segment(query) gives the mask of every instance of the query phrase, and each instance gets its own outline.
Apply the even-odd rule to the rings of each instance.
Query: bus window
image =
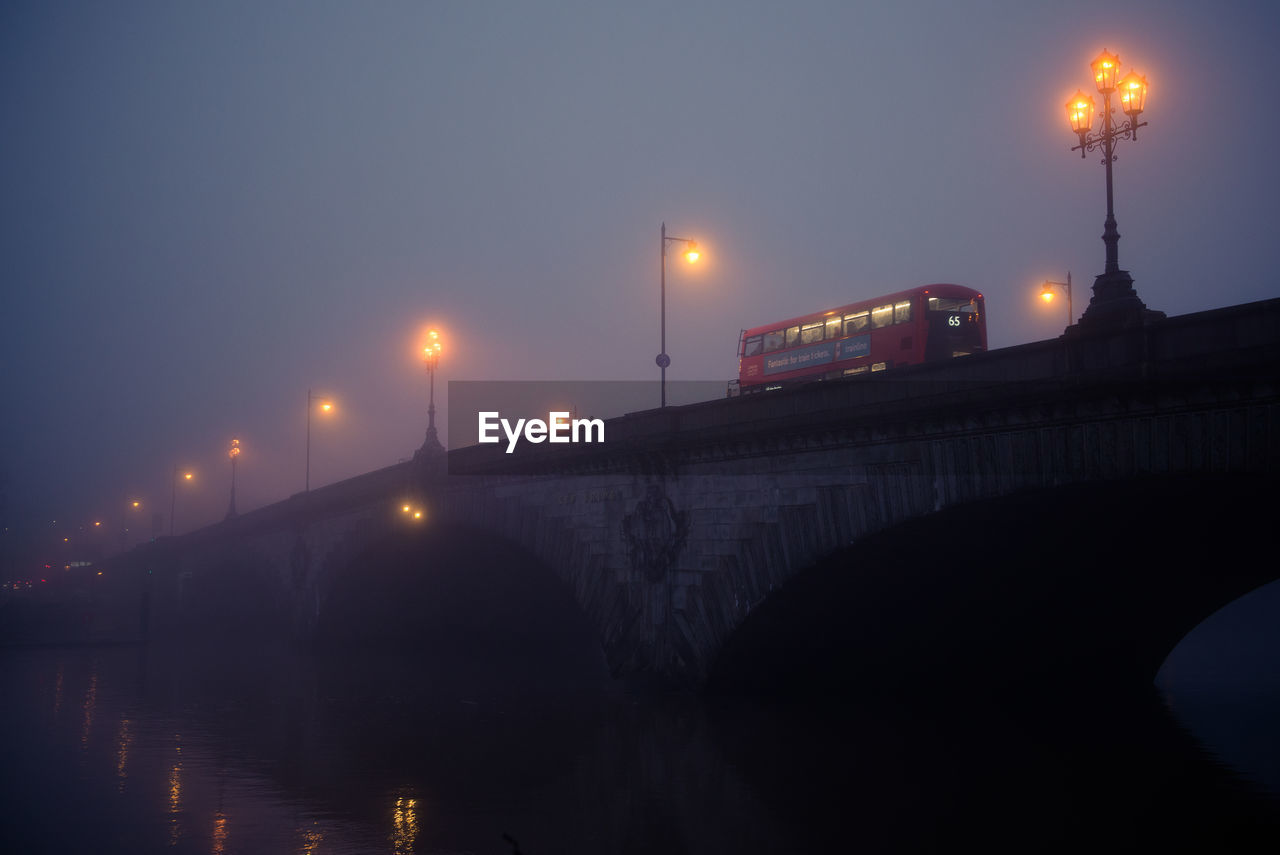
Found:
[[[800,343],[807,344],[818,342],[823,339],[823,332],[824,324],[820,321],[802,326],[800,334]]]
[[[911,320],[911,301],[905,301],[894,304],[894,324],[906,323]]]
[[[782,330],[775,330],[764,335],[764,352],[771,352],[781,349],[784,345],[784,334]]]
[[[745,340],[743,356],[753,356],[761,354],[763,349],[763,336],[753,336]]]
[[[839,316],[828,318],[825,322],[826,327],[825,332],[825,338],[829,340],[841,337],[842,320]]]
[[[975,314],[977,310],[975,302],[971,300],[952,298],[945,298],[929,297],[928,311],[955,312],[967,314]]]
[[[786,347],[792,347],[799,343],[800,330],[799,325],[786,328]]]
[[[892,304],[885,305],[876,307],[871,310],[871,325],[873,329],[877,329],[885,327],[893,323],[893,308]]]
[[[844,335],[849,336],[863,331],[868,327],[869,321],[869,313],[865,311],[857,314],[846,315],[844,319]]]

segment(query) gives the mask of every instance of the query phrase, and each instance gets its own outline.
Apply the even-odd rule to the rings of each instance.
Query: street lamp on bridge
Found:
[[[122,551],[126,548],[130,522],[129,511],[140,511],[142,507],[142,501],[137,499],[132,499],[127,502],[128,511],[125,511],[121,516],[120,530],[119,534],[120,546]]]
[[[660,287],[660,324],[661,328],[660,351],[654,362],[660,367],[661,375],[661,406],[666,407],[666,370],[672,362],[665,349],[665,335],[666,331],[665,316],[665,275],[667,242],[682,242],[686,244],[684,255],[688,263],[694,263],[699,259],[700,255],[697,244],[694,240],[667,235],[664,221],[661,226],[660,254],[661,258]]]
[[[176,494],[179,481],[179,467],[175,464],[173,469],[171,503],[170,526],[170,536],[174,536],[175,524],[176,502]],[[194,473],[190,471],[184,471],[181,479],[189,483],[194,479]]]
[[[435,424],[434,381],[442,350],[441,334],[435,329],[430,329],[427,334],[427,340],[423,348],[423,357],[430,379],[428,415],[428,425],[423,446],[419,449],[418,454],[428,454],[444,450],[443,446],[439,440]]]
[[[1069,270],[1066,282],[1051,281],[1047,280],[1043,282],[1040,297],[1046,304],[1051,303],[1055,297],[1055,289],[1060,289],[1064,292],[1067,299],[1067,309],[1068,327],[1072,324],[1074,317],[1072,302],[1072,278]]]
[[[233,438],[228,453],[231,465],[231,484],[229,510],[226,516],[228,520],[234,518],[237,514],[235,506],[236,482],[236,465],[237,459],[241,452],[240,440]]]
[[[1118,266],[1118,231],[1114,214],[1112,164],[1116,157],[1114,151],[1116,143],[1123,139],[1136,139],[1137,129],[1148,124],[1138,120],[1144,109],[1148,85],[1145,78],[1132,71],[1120,79],[1120,58],[1104,50],[1091,64],[1097,90],[1103,95],[1102,124],[1100,131],[1092,131],[1095,114],[1095,99],[1079,90],[1067,101],[1066,108],[1071,129],[1078,137],[1080,144],[1071,148],[1080,151],[1083,160],[1085,152],[1101,148],[1105,169],[1107,212],[1102,239],[1106,248],[1104,273],[1096,277],[1090,302],[1080,321],[1081,326],[1094,328],[1131,326],[1150,319],[1164,318],[1164,314],[1147,309],[1134,290],[1132,276]],[[1120,125],[1113,124],[1111,98],[1117,91],[1122,111],[1129,117]]]
[[[306,470],[304,488],[304,492],[309,492],[309,477],[311,434],[311,423],[313,408],[313,402],[319,401],[319,410],[326,415],[331,414],[334,410],[334,403],[325,396],[314,396],[310,387],[307,392],[306,463]]]

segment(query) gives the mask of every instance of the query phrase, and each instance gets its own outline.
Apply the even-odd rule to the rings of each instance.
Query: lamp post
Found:
[[[120,535],[119,535],[121,550],[127,549],[128,530],[129,531],[128,525],[129,523],[128,510],[121,515]],[[135,499],[127,501],[128,509],[134,511],[140,510],[142,506],[142,501]]]
[[[322,396],[314,396],[310,387],[307,392],[307,417],[306,440],[306,468],[304,492],[309,492],[309,470],[311,439],[311,419],[313,407],[313,401],[320,400],[320,410],[326,414],[332,413],[334,406],[332,401]]]
[[[1054,287],[1063,289],[1067,299],[1067,327],[1071,325],[1074,319],[1074,315],[1072,305],[1072,280],[1070,271],[1069,270],[1066,282],[1051,281],[1047,280],[1042,283],[1042,290],[1040,294],[1041,298],[1047,303],[1052,302],[1054,295]]]
[[[666,235],[665,221],[661,225],[660,253],[661,259],[660,286],[660,322],[661,328],[660,351],[654,362],[660,367],[661,375],[661,407],[666,407],[665,373],[671,362],[665,347],[665,282],[666,250],[668,242],[682,242],[686,244],[685,257],[691,263],[696,262],[700,255],[697,244],[694,240]]]
[[[1151,319],[1163,318],[1165,314],[1148,310],[1135,292],[1131,275],[1118,267],[1118,233],[1114,212],[1112,164],[1116,158],[1114,151],[1116,143],[1123,139],[1136,139],[1137,129],[1148,123],[1138,121],[1144,107],[1148,86],[1145,78],[1133,72],[1119,80],[1120,59],[1104,50],[1091,64],[1097,89],[1103,97],[1102,128],[1096,132],[1092,131],[1095,114],[1095,100],[1080,90],[1067,101],[1066,107],[1071,130],[1078,136],[1079,144],[1070,150],[1080,150],[1083,160],[1086,151],[1101,149],[1105,168],[1107,211],[1102,238],[1106,247],[1104,272],[1096,277],[1090,302],[1079,322],[1081,326],[1093,328],[1130,326]],[[1111,97],[1116,91],[1128,120],[1117,126],[1112,117]]]
[[[239,440],[232,438],[228,454],[231,465],[231,484],[229,510],[226,516],[228,520],[234,518],[237,514],[235,506],[236,478],[236,465],[237,459],[241,451]]]
[[[445,450],[439,440],[435,424],[434,381],[442,349],[439,331],[432,329],[427,333],[427,342],[423,348],[424,361],[430,378],[428,416],[428,425],[423,446],[419,451],[421,455]]]
[[[178,475],[179,467],[175,464],[173,470],[171,503],[170,526],[170,536],[174,536],[175,524],[176,500],[176,492],[179,479]],[[192,481],[193,477],[193,473],[189,471],[183,473],[183,479],[188,482]]]

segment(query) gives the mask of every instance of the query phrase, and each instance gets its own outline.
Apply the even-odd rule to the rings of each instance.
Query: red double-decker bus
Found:
[[[851,376],[982,352],[987,348],[984,301],[980,292],[955,284],[933,284],[742,331],[739,344],[739,392],[744,394],[780,388],[797,383]]]

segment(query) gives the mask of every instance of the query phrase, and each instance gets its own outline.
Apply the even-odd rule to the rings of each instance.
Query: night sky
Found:
[[[1066,310],[1036,300],[1039,282],[1074,275],[1077,315],[1103,262],[1104,174],[1098,154],[1075,154],[1063,104],[1078,87],[1093,92],[1088,62],[1105,47],[1150,81],[1140,140],[1120,144],[1115,170],[1120,262],[1149,306],[1174,315],[1280,296],[1275,269],[1280,12],[1270,3],[793,3],[309,2],[6,3],[0,11],[0,256],[3,260],[1,475],[7,525],[46,519],[119,519],[132,498],[167,516],[174,465],[197,473],[178,495],[178,531],[219,520],[227,507],[229,439],[241,439],[237,506],[247,511],[303,489],[307,388],[333,396],[338,414],[313,425],[311,485],[322,485],[407,458],[424,438],[428,378],[417,355],[427,326],[445,331],[436,401],[449,380],[656,379],[659,225],[703,244],[697,268],[672,259],[668,271],[669,379],[730,379],[739,329],[931,282],[956,282],[985,292],[992,348],[1057,336]]]

